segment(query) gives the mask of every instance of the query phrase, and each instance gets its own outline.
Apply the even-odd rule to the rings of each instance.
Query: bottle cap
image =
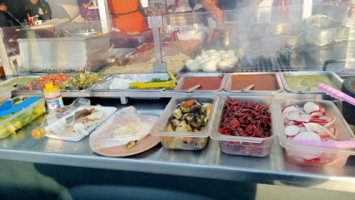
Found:
[[[59,90],[59,86],[55,85],[54,85],[51,83],[46,83],[44,89],[43,87],[43,92],[47,93],[54,92],[58,90]]]
[[[32,131],[31,133],[33,138],[38,139],[39,139],[45,136],[45,132],[43,128],[39,127],[35,128],[37,129],[32,130]]]

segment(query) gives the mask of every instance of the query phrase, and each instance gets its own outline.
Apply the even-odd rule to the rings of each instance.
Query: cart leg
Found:
[[[128,98],[126,97],[120,97],[121,104],[125,104],[124,105],[128,103]]]

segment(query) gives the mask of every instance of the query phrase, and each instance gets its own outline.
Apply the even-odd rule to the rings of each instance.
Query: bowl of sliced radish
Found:
[[[279,100],[274,108],[274,112],[281,114],[272,116],[276,117],[272,120],[281,124],[275,129],[279,134],[280,144],[285,150],[286,157],[290,162],[301,165],[325,167],[343,167],[345,164],[349,156],[355,154],[355,138],[354,134],[351,130],[338,109],[333,102],[324,100],[318,101],[290,100]]]

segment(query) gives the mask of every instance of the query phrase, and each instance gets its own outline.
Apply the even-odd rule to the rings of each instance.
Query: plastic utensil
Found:
[[[319,89],[323,91],[329,95],[342,101],[345,101],[355,106],[355,98],[352,97],[330,86],[325,84],[319,83],[318,82],[317,86]]]
[[[298,93],[307,93],[309,91],[310,87],[311,86],[307,85],[303,87],[296,92]]]
[[[18,105],[4,111],[0,112],[0,118],[16,112],[27,107],[36,102],[40,100],[39,99],[38,97],[32,97],[25,100],[25,101]]]
[[[246,92],[252,89],[255,85],[256,84],[252,84],[248,86],[241,90],[242,92]]]
[[[202,86],[199,84],[197,85],[196,85],[186,90],[186,93],[190,93],[199,88],[200,87]]]
[[[1,104],[0,105],[0,112],[10,109],[13,105],[13,103],[10,99],[9,101],[6,101]]]
[[[355,148],[355,141],[350,141],[352,140],[346,141],[334,141],[324,142],[320,141],[306,140],[293,140],[290,142],[297,144],[305,145],[320,146],[328,147],[339,148]]]

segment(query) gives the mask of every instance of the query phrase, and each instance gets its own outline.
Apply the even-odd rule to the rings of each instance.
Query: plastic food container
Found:
[[[287,139],[285,132],[282,110],[285,106],[294,105],[302,106],[309,101],[303,100],[278,100],[276,104],[273,108],[274,115],[273,116],[273,121],[277,124],[274,124],[275,130],[279,135],[280,144],[285,150],[286,158],[292,163],[309,166],[328,167],[343,167],[345,164],[349,156],[355,154],[354,149],[348,148],[327,147],[323,146],[315,146],[299,144],[292,143],[291,141]],[[334,124],[337,132],[337,135],[340,141],[349,140],[354,140],[355,138],[354,133],[353,133],[340,112],[333,102],[329,101],[322,100],[318,101],[312,101],[324,107],[327,115],[336,117],[336,120]]]
[[[266,138],[248,137],[223,135],[218,132],[220,124],[220,120],[222,115],[224,105],[227,100],[227,96],[221,98],[220,102],[217,108],[218,112],[216,119],[213,124],[213,130],[211,136],[213,140],[217,140],[219,142],[220,150],[224,153],[234,155],[238,155],[260,157],[264,157],[269,155],[275,136],[272,125],[271,136]],[[273,99],[269,97],[257,97],[235,96],[229,96],[233,99],[237,99],[242,101],[257,102],[262,105],[270,105]],[[270,107],[269,112],[273,114]]]
[[[204,149],[207,143],[216,113],[217,104],[219,99],[219,96],[206,96],[186,95],[182,97],[173,97],[152,129],[151,132],[152,135],[157,136],[161,138],[161,143],[164,148],[170,149],[193,150],[199,150]],[[207,103],[211,104],[211,111],[210,116],[207,123],[206,128],[201,131],[197,132],[167,132],[166,129],[168,121],[171,116],[174,109],[183,101],[191,100],[193,99],[197,101],[202,104]]]
[[[1,121],[0,122],[0,139],[4,138],[8,136],[24,126],[28,124],[41,115],[45,112],[46,112],[45,101],[44,99],[40,99],[29,106],[11,115]],[[22,99],[22,97],[17,97],[18,99]]]

